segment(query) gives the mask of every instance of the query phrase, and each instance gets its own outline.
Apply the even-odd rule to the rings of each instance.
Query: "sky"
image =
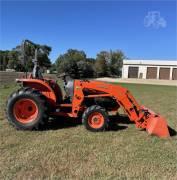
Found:
[[[85,51],[88,57],[96,57],[96,54],[102,50],[122,50],[129,59],[160,59],[177,60],[177,8],[176,1],[165,1],[161,0],[155,1],[95,1],[54,1],[50,0],[26,1],[4,1],[0,0],[0,50],[9,50],[20,44],[22,40],[27,39],[39,44],[46,44],[52,47],[52,51],[50,55],[52,62],[54,62],[60,54],[64,53],[70,48],[81,50]]]

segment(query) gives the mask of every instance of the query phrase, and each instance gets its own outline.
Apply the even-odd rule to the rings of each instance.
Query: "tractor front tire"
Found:
[[[45,97],[38,91],[30,88],[22,88],[11,94],[7,101],[6,112],[7,118],[10,124],[14,126],[16,129],[21,130],[36,130],[40,128],[46,121],[48,117],[47,112],[48,111],[47,104]]]
[[[83,114],[82,119],[82,121],[86,129],[93,132],[105,131],[108,127],[108,124],[109,120],[108,115],[106,111],[103,107],[97,105],[93,105],[89,107],[88,107]]]

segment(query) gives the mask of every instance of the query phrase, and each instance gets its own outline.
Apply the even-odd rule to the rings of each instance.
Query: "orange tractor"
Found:
[[[108,114],[113,111],[117,112],[121,106],[131,121],[134,122],[137,128],[146,129],[149,134],[155,135],[161,137],[168,137],[169,135],[168,127],[165,119],[159,115],[155,113],[143,106],[140,106],[135,99],[127,89],[118,85],[98,81],[88,80],[72,80],[66,75],[62,76],[64,78],[66,95],[64,99],[61,89],[55,81],[43,78],[40,72],[37,64],[35,64],[33,73],[27,78],[16,80],[22,84],[22,88],[11,94],[7,102],[7,110],[6,110],[8,121],[16,128],[22,130],[28,130],[37,129],[46,122],[49,117],[55,116],[62,116],[76,118],[82,116],[82,121],[86,129],[94,132],[107,130],[110,122]],[[61,121],[59,117],[57,121]]]

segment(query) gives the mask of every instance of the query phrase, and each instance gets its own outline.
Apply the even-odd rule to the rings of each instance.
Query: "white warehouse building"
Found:
[[[126,58],[123,62],[122,74],[122,78],[130,78],[149,79],[158,79],[173,80],[177,80],[177,60],[172,61],[164,60],[126,60]]]

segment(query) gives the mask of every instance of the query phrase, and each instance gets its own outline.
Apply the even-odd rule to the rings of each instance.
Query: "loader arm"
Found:
[[[97,95],[94,96],[107,96],[111,97],[116,100],[118,104],[122,107],[128,116],[131,122],[132,120],[136,125],[136,127],[145,129],[151,134],[153,134],[162,137],[168,137],[169,135],[167,124],[164,118],[143,106],[140,106],[138,103],[129,91],[125,88],[119,85],[104,83],[106,82],[94,81],[87,81],[75,80],[74,85],[75,88],[74,91],[73,105],[74,103],[73,110],[73,114],[78,112],[79,111],[78,107],[80,107],[85,97],[83,91],[85,90],[83,89],[96,90],[104,93]]]

